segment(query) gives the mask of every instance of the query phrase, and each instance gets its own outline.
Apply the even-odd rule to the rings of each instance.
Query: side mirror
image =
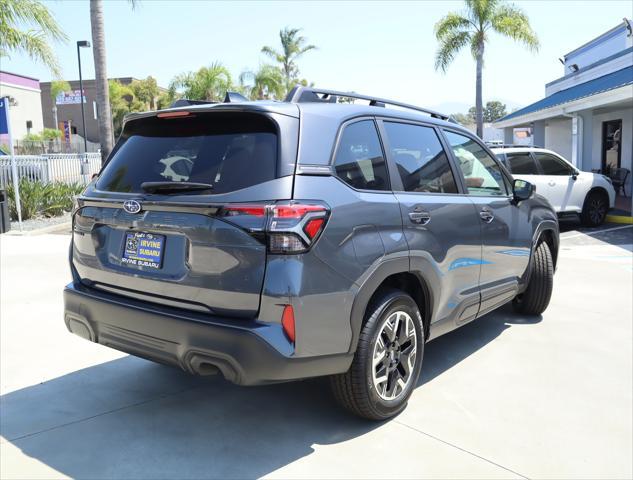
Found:
[[[515,201],[517,202],[530,199],[532,197],[536,190],[535,186],[531,183],[524,180],[515,179],[513,185],[513,196]]]

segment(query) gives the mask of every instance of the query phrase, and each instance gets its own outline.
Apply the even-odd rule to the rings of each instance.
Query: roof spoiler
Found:
[[[388,105],[395,106],[424,113],[436,118],[456,123],[449,115],[443,114],[426,108],[387,99],[359,94],[352,92],[347,92],[309,87],[297,85],[288,93],[285,99],[286,102],[295,103],[307,103],[311,102],[330,103],[337,103],[339,98],[344,98],[357,99],[369,101],[369,106],[381,107],[385,108]]]
[[[174,102],[170,105],[170,108],[182,107],[187,106],[208,104],[229,103],[234,103],[245,102],[249,100],[241,94],[236,92],[227,91],[224,98],[223,102],[220,102],[208,100],[201,100],[179,99]]]

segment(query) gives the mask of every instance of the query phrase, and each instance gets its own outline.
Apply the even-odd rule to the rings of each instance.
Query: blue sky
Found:
[[[285,26],[301,27],[309,41],[320,48],[307,54],[300,62],[301,75],[323,87],[349,90],[387,97],[440,109],[450,113],[464,110],[474,103],[475,66],[468,50],[464,50],[445,74],[434,71],[435,40],[433,30],[434,23],[449,11],[463,9],[462,1],[382,2],[228,2],[140,0],[134,11],[126,0],[104,0],[108,69],[108,76],[156,77],[161,86],[167,86],[173,75],[221,60],[230,69],[236,79],[241,71],[255,68],[267,59],[259,52],[263,45],[277,46],[279,29]],[[513,2],[526,12],[542,44],[540,51],[534,54],[511,41],[493,34],[485,57],[484,82],[484,100],[500,99],[512,107],[528,104],[543,97],[545,83],[561,76],[564,71],[558,58],[622,21],[623,17],[633,18],[633,1],[545,1],[533,0]],[[88,1],[45,1],[70,38],[69,44],[55,44],[65,78],[78,79],[75,41],[91,38]],[[1,69],[36,77],[47,82],[51,77],[48,69],[14,53],[10,59],[2,58]],[[83,50],[84,78],[94,78],[91,51]]]

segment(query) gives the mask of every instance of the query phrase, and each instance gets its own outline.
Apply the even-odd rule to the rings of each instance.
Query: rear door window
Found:
[[[563,161],[556,157],[552,155],[543,153],[535,153],[534,155],[542,170],[545,175],[564,176],[571,175],[572,171],[569,165]]]
[[[278,147],[276,128],[272,121],[260,115],[215,113],[211,114],[197,114],[190,117],[170,118],[152,117],[129,121],[112,157],[101,174],[97,183],[97,189],[108,191],[141,193],[142,182],[184,181],[213,184],[213,193],[225,193],[253,186],[276,178]]]
[[[515,174],[534,175],[538,175],[539,173],[533,158],[529,152],[523,152],[521,153],[508,153],[506,165],[508,166],[511,173]]]
[[[385,161],[375,124],[372,120],[363,120],[345,126],[339,142],[334,163],[336,174],[341,180],[356,189],[371,190],[389,190],[389,185]]]
[[[384,122],[392,157],[400,176],[405,191],[414,192],[441,193],[458,193],[457,186],[446,154],[434,129],[433,128],[416,125],[392,122]]]

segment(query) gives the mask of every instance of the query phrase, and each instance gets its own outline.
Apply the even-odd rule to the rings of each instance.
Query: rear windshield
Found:
[[[142,182],[195,182],[213,184],[213,194],[230,192],[259,184],[276,178],[278,150],[277,134],[274,122],[261,115],[241,113],[223,113],[217,112],[173,118],[163,118],[151,117],[128,122],[111,158],[101,174],[96,186],[98,190],[141,193]]]

